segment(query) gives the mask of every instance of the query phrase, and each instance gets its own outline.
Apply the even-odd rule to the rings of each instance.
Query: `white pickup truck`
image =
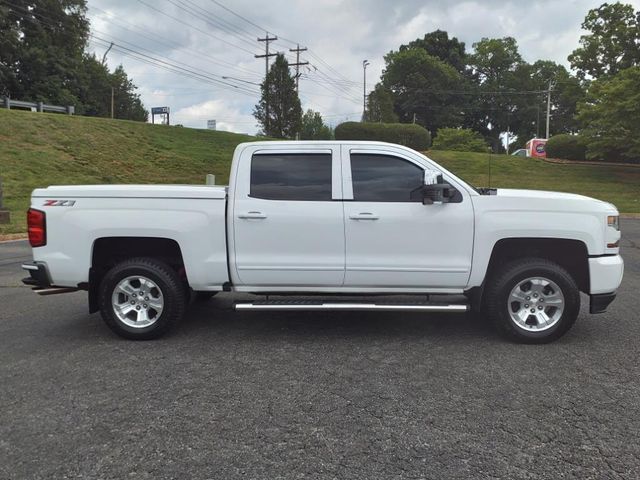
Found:
[[[574,194],[502,189],[476,189],[420,153],[398,145],[376,142],[257,142],[238,145],[233,158],[229,186],[111,185],[87,186],[56,186],[34,190],[28,217],[28,229],[34,261],[23,266],[31,275],[23,281],[42,294],[87,290],[90,312],[100,311],[107,325],[122,337],[145,340],[160,336],[179,321],[191,296],[207,298],[218,292],[244,292],[266,296],[266,300],[236,302],[236,309],[267,310],[379,310],[433,312],[459,312],[473,310],[489,317],[501,332],[518,341],[533,343],[549,342],[563,335],[578,318],[581,291],[590,296],[590,313],[602,313],[614,298],[623,276],[618,212],[612,204]],[[429,295],[448,295],[449,301],[429,302]],[[395,302],[380,301],[381,296],[399,295]]]

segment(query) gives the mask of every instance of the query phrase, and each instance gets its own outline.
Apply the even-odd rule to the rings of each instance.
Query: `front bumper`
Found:
[[[589,258],[589,266],[590,288],[589,295],[608,294],[616,291],[620,285],[623,277],[624,263],[621,255],[608,255]]]

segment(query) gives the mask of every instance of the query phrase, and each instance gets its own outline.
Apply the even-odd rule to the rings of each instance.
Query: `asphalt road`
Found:
[[[640,221],[623,221],[623,254],[627,267],[619,296],[605,315],[589,316],[585,296],[579,321],[568,335],[551,345],[527,346],[508,343],[497,337],[486,323],[470,315],[435,315],[379,313],[237,313],[231,310],[233,298],[221,296],[191,309],[186,320],[174,334],[154,342],[128,342],[113,335],[96,315],[87,315],[85,293],[40,297],[20,285],[19,264],[30,255],[24,242],[0,244],[0,479],[56,478],[145,479],[424,478],[597,479],[640,478],[640,313]]]

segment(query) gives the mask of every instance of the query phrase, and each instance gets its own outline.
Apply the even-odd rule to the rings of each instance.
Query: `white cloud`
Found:
[[[251,0],[219,1],[252,22],[277,33],[279,40],[272,45],[272,51],[286,51],[291,62],[296,56],[287,51],[298,43],[311,49],[301,56],[313,65],[309,72],[304,68],[300,86],[303,107],[318,110],[332,123],[359,118],[362,108],[362,59],[368,59],[367,84],[370,88],[377,82],[384,66],[383,56],[399,46],[438,28],[465,42],[468,50],[483,37],[515,36],[525,60],[549,59],[567,65],[566,57],[578,44],[581,23],[588,10],[602,4],[604,0],[337,0],[319,0],[311,1],[271,0],[268,4]],[[132,58],[116,48],[109,53],[108,62],[112,68],[121,63],[139,87],[146,107],[169,105],[173,110],[172,122],[203,129],[207,119],[217,117],[219,128],[254,133],[257,129],[251,112],[258,99],[258,87],[250,82],[261,82],[264,74],[264,60],[252,56],[263,52],[264,45],[256,41],[264,32],[216,5],[213,0],[89,0],[89,13],[96,36],[175,64],[208,78],[208,82],[167,71]],[[106,49],[105,43],[95,39],[91,45],[100,58]],[[223,81],[237,85],[232,87],[218,83],[222,76],[234,78]],[[640,0],[625,0],[639,9]]]
[[[172,113],[173,118],[172,123],[177,124],[181,124],[198,128],[205,128],[208,119],[216,119],[217,130],[241,132],[255,131],[255,120],[251,114],[244,113],[239,109],[235,108],[226,101],[221,99],[217,100],[210,100],[197,104],[181,108]]]

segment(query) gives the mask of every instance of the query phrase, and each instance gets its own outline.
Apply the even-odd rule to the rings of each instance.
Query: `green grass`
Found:
[[[216,183],[227,183],[233,150],[238,143],[256,139],[247,135],[147,124],[136,122],[18,111],[0,110],[0,174],[4,187],[4,204],[11,212],[11,225],[0,225],[0,234],[24,232],[26,228],[25,212],[29,205],[30,194],[34,188],[58,184],[144,183],[171,183],[204,184],[206,173],[216,174]]]
[[[492,154],[490,187],[533,189],[577,193],[613,203],[621,213],[640,213],[640,167],[631,166],[556,164],[537,159]],[[447,151],[434,151],[427,152],[428,156],[468,182],[476,186],[489,186],[489,154]]]
[[[0,109],[0,176],[3,180],[5,207],[11,211],[12,224],[0,226],[0,234],[25,232],[25,212],[29,205],[30,193],[34,188],[57,184],[145,183],[180,183],[203,184],[206,173],[214,173],[218,184],[227,183],[233,150],[238,143],[255,139],[251,136],[105,119],[5,110]],[[492,162],[491,186],[543,189],[580,193],[612,202],[623,212],[640,212],[640,168],[558,165],[537,160],[495,155]],[[488,155],[462,152],[430,151],[429,156],[471,183],[480,186],[488,186]]]

